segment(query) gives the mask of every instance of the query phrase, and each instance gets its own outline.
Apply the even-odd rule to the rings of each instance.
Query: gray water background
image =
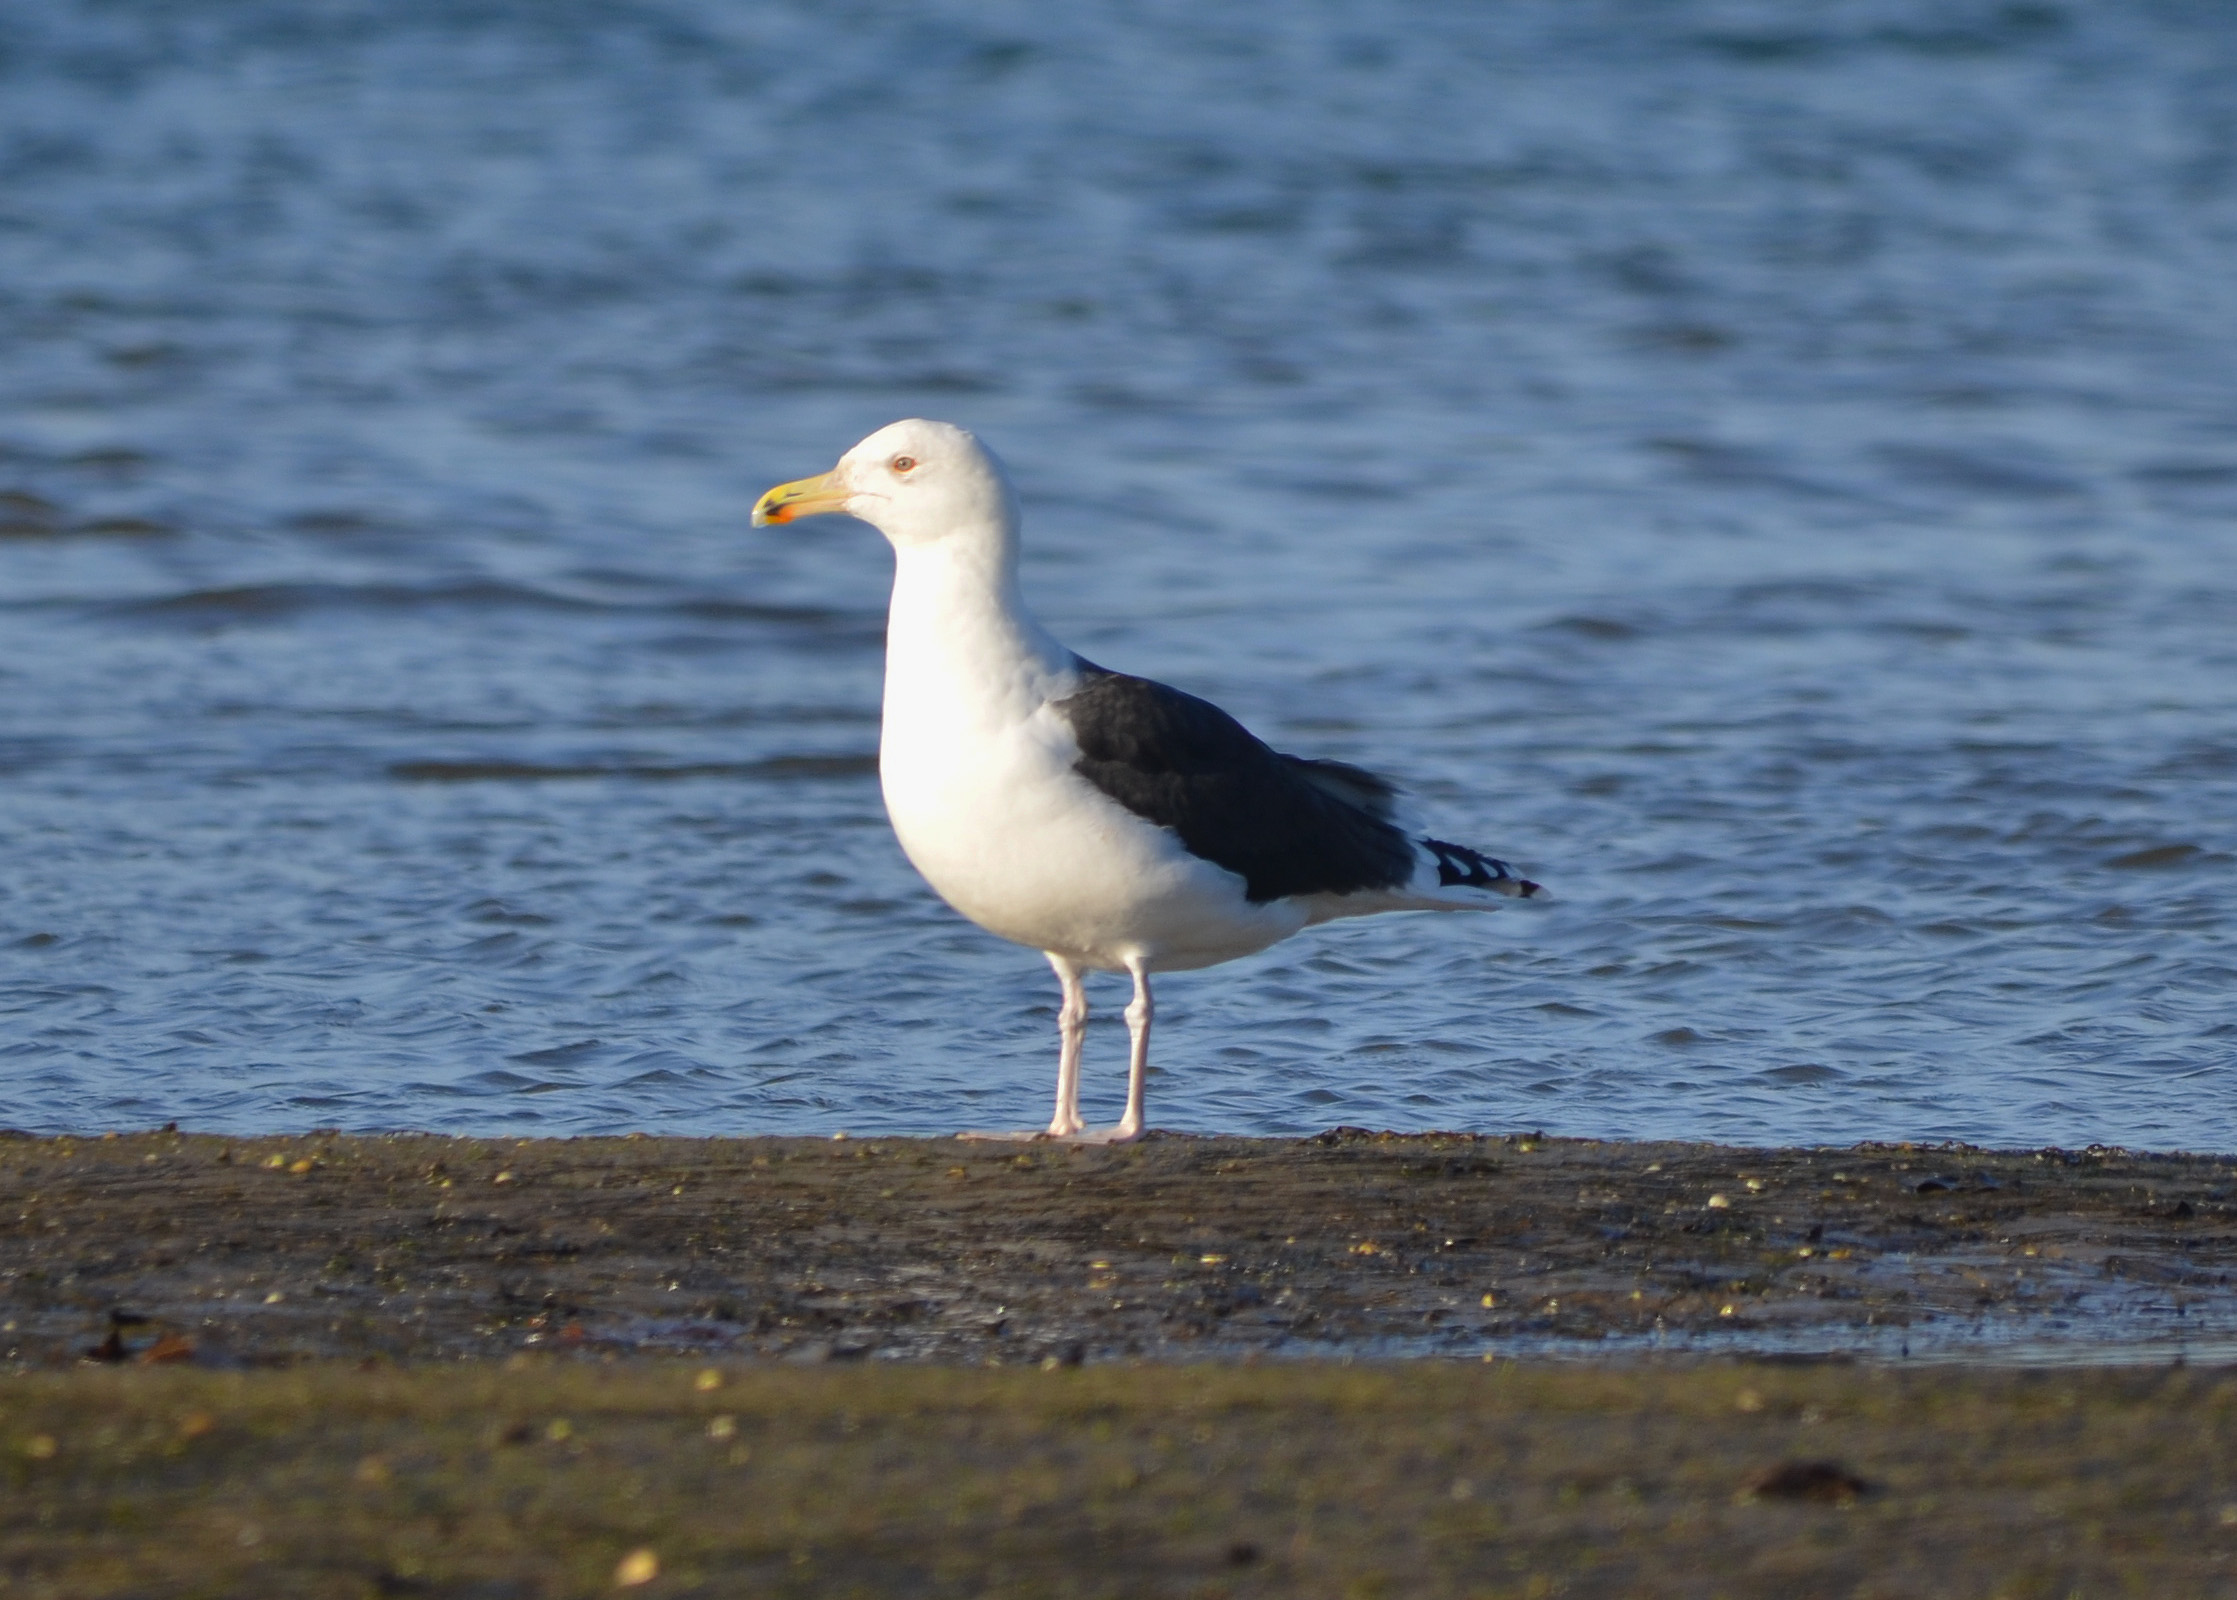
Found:
[[[2237,966],[2228,928],[2237,776],[2237,16],[2221,3],[1989,4],[1958,0],[920,4],[592,0],[13,0],[0,18],[0,1123],[26,1128],[919,1131],[1039,1122],[1054,1075],[1053,985],[1039,959],[961,923],[911,873],[885,826],[873,774],[886,549],[841,518],[752,532],[751,501],[900,415],[962,421],[1011,462],[1028,508],[1028,594],[1083,653],[1217,699],[1280,747],[1367,763],[1412,784],[1445,833],[1514,859],[1561,897],[1543,912],[1352,923],[1162,987],[1153,1119],[1170,1128],[1288,1133],[1339,1123],[1816,1143],[1879,1137],[2237,1148]],[[1090,1043],[1090,1107],[1115,1110],[1123,1043],[1109,986]]]

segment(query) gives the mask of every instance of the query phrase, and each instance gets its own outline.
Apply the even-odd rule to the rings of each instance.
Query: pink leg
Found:
[[[1128,1142],[1140,1137],[1146,1126],[1146,1079],[1149,1041],[1154,1008],[1147,967],[1141,957],[1129,960],[1128,969],[1134,981],[1134,996],[1125,1013],[1130,1033],[1130,1064],[1126,1107],[1120,1123],[1111,1131],[1110,1142]]]
[[[1054,1115],[1047,1131],[1051,1137],[1064,1138],[1080,1133],[1084,1127],[1078,1106],[1081,1059],[1089,1007],[1080,969],[1067,958],[1051,952],[1044,952],[1062,986],[1063,997],[1059,1015],[1060,1058]]]

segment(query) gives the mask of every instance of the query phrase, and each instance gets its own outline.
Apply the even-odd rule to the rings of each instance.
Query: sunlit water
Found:
[[[1543,912],[1353,923],[1162,987],[1153,1117],[1168,1128],[1288,1133],[1341,1123],[1814,1143],[1885,1137],[2237,1148],[2237,957],[2229,934],[2237,734],[2237,33],[2221,4],[1390,4],[722,4],[715,0],[15,0],[0,19],[0,1123],[519,1131],[932,1131],[1043,1120],[1054,1070],[1053,986],[1040,960],[961,923],[912,875],[885,826],[873,772],[886,549],[842,519],[749,531],[751,500],[899,415],[957,419],[1007,455],[1028,505],[1028,592],[1053,629],[1096,659],[1216,698],[1281,747],[1371,764],[1412,784],[1447,834],[1514,859],[1561,897]],[[1114,1108],[1123,1042],[1110,986],[1089,1047],[1092,1110]]]

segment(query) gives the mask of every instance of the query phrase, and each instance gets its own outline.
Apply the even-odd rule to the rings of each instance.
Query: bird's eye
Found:
[[[889,464],[892,471],[898,474],[905,474],[913,470],[917,464],[916,458],[906,455],[900,455],[893,458]]]

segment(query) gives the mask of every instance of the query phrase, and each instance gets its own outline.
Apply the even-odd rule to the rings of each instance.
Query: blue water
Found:
[[[885,828],[872,769],[887,552],[858,524],[750,531],[750,502],[896,416],[953,418],[1006,454],[1028,505],[1028,592],[1051,627],[1095,659],[1214,697],[1282,747],[1366,763],[1410,782],[1446,833],[1515,860],[1561,897],[1543,912],[1352,923],[1162,987],[1153,1121],[1275,1134],[1344,1123],[1809,1142],[1908,1137],[2237,1149],[2237,30],[2222,4],[1656,3],[727,4],[693,0],[12,0],[0,20],[0,1123],[32,1128],[933,1131],[1044,1120],[1054,1065],[1053,986],[1040,960],[962,924],[917,882]],[[1123,1046],[1110,987],[1090,1043],[1090,1109],[1115,1108]]]

